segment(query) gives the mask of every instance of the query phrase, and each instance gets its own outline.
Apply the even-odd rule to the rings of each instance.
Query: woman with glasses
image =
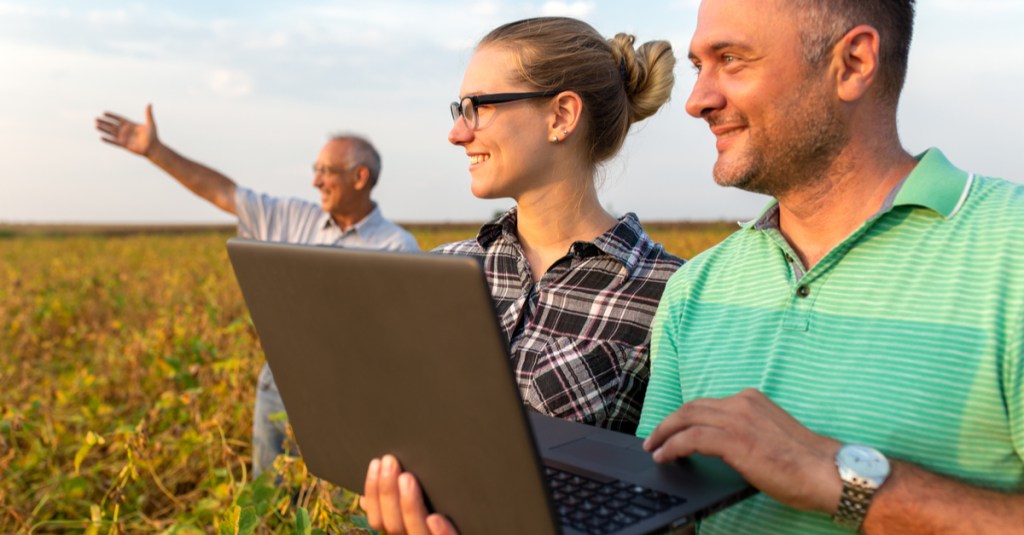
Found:
[[[480,42],[466,70],[459,100],[450,104],[454,123],[448,139],[467,153],[473,195],[482,198],[513,198],[517,206],[481,228],[477,238],[440,247],[437,252],[481,258],[513,361],[516,379],[524,402],[542,413],[631,433],[636,430],[649,373],[650,325],[666,282],[682,263],[649,238],[633,213],[615,219],[599,202],[595,178],[599,166],[618,152],[631,125],[655,113],[669,98],[673,83],[674,56],[668,41],[653,41],[634,48],[634,37],[620,33],[608,41],[587,24],[567,17],[520,20],[494,29]],[[411,475],[402,475],[413,489],[402,494],[403,505],[415,505],[404,520],[399,503],[397,462],[391,455],[370,463],[362,504],[373,527],[393,532],[427,532],[425,527],[450,529],[442,517],[433,515],[427,524],[421,498]]]

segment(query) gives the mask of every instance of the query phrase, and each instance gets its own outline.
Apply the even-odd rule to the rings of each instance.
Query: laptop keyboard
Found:
[[[562,525],[587,533],[598,535],[609,533],[638,522],[676,505],[683,503],[685,499],[619,480],[599,480],[564,471],[550,466],[545,466],[545,474]]]

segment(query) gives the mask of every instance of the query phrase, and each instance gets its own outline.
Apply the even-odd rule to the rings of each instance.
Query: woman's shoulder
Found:
[[[484,251],[475,237],[469,239],[443,244],[433,249],[430,254],[451,255],[474,256],[480,256],[484,254]]]

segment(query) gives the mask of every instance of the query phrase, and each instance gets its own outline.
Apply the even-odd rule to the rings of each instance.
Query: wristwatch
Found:
[[[835,461],[843,486],[836,514],[832,518],[836,524],[858,531],[863,522],[876,491],[884,483],[890,472],[890,464],[886,457],[876,449],[864,445],[848,444],[841,447],[836,454]]]

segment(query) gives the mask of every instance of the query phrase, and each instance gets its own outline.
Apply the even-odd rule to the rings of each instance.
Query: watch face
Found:
[[[883,479],[888,475],[890,468],[889,463],[885,456],[873,448],[860,445],[846,445],[840,449],[837,455],[837,460],[840,465],[848,468],[860,477],[871,480]]]

